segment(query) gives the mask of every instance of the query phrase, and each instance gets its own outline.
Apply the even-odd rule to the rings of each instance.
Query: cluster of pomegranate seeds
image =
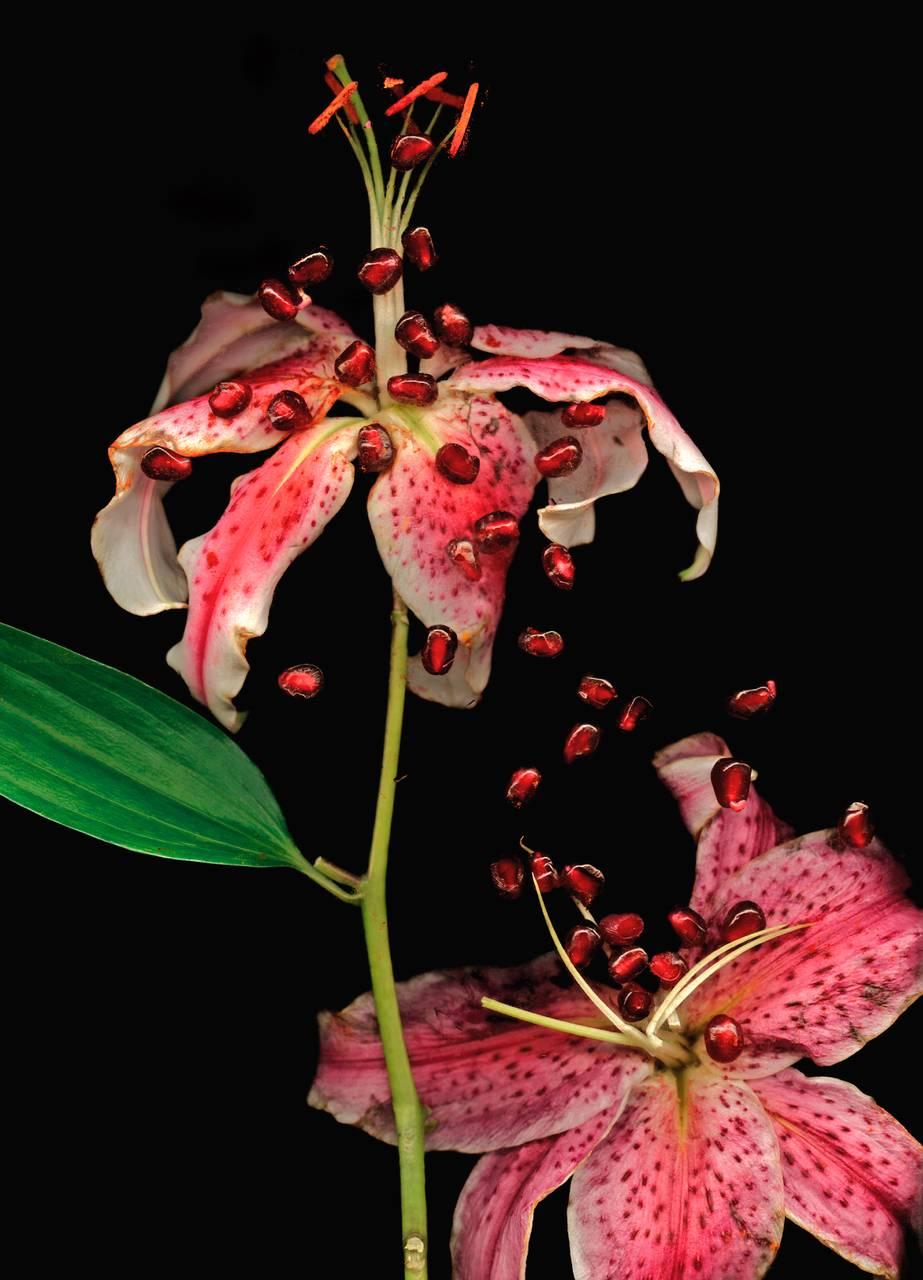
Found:
[[[387,384],[388,394],[397,402],[423,407],[430,405],[437,399],[438,389],[434,378],[427,374],[399,374],[389,378]]]
[[[433,141],[428,136],[413,133],[399,135],[393,142],[390,153],[391,164],[398,172],[406,172],[416,168],[430,157],[435,149]]]
[[[433,314],[433,321],[436,332],[440,339],[449,346],[460,347],[468,345],[473,337],[474,327],[469,318],[455,305],[447,302],[437,306]]]
[[[553,630],[539,631],[531,627],[526,627],[520,634],[518,638],[518,645],[524,652],[532,656],[545,657],[556,657],[563,651],[564,642],[559,632]]]
[[[426,271],[432,268],[438,261],[438,257],[430,231],[423,225],[406,230],[402,236],[402,245],[404,249],[405,256],[418,271]]]
[[[618,720],[618,728],[623,731],[628,732],[634,731],[638,724],[649,716],[653,709],[652,703],[644,696],[636,695],[621,710]]]
[[[598,923],[599,927],[606,942],[613,946],[624,946],[635,942],[642,934],[644,930],[644,922],[641,916],[635,913],[613,913],[602,917]]]
[[[208,403],[211,410],[216,416],[223,418],[230,418],[237,415],[247,408],[252,398],[252,388],[244,381],[219,381],[208,399]]]
[[[624,983],[637,976],[648,966],[648,955],[644,948],[637,946],[632,946],[625,949],[610,959],[608,967],[610,976],[615,982]]]
[[[644,1020],[650,1013],[653,1001],[653,995],[644,988],[634,983],[628,983],[621,988],[616,997],[617,1006],[623,1018],[629,1022],[638,1022]]]
[[[541,773],[536,767],[523,767],[514,771],[508,784],[506,795],[507,800],[517,809],[521,809],[533,799],[541,782]]]
[[[768,679],[764,685],[739,691],[729,698],[727,706],[728,712],[732,715],[739,718],[748,718],[756,714],[767,711],[773,704],[776,698],[777,690],[776,682]]]
[[[476,549],[471,541],[467,539],[457,539],[450,542],[446,548],[446,553],[449,559],[466,578],[471,581],[479,581],[482,575],[482,570]]]
[[[257,294],[258,299],[264,310],[274,319],[280,321],[289,321],[297,314],[304,300],[303,295],[283,282],[273,279],[265,279],[259,286]]]
[[[573,558],[568,549],[561,545],[552,543],[545,548],[542,554],[542,563],[545,574],[553,586],[561,590],[571,590],[574,584],[575,576],[575,566]]]
[[[722,925],[721,936],[723,942],[730,942],[739,940],[764,929],[766,925],[764,913],[757,903],[747,900],[743,900],[731,906],[726,915]]]
[[[425,641],[420,655],[422,664],[428,673],[437,676],[446,674],[453,665],[457,649],[458,641],[456,633],[450,627],[440,624],[427,629]]]
[[[377,248],[370,251],[361,262],[357,273],[360,283],[372,293],[378,295],[388,292],[402,276],[402,258],[393,248]]]
[[[604,405],[589,403],[575,403],[567,406],[562,413],[562,420],[565,426],[572,428],[583,428],[597,426],[602,422],[605,416],[606,409]]]
[[[734,812],[740,812],[745,806],[751,783],[752,769],[748,764],[730,757],[724,757],[717,760],[711,771],[711,780],[716,798],[722,807],[730,809]]]
[[[495,887],[502,897],[510,899],[517,899],[521,895],[525,874],[525,870],[521,859],[515,856],[500,858],[492,863],[490,867],[491,878]]]
[[[593,754],[597,750],[601,737],[601,731],[597,726],[587,723],[579,723],[570,730],[565,740],[563,752],[565,762],[569,764]]]
[[[394,460],[394,447],[389,432],[378,423],[371,423],[362,427],[357,438],[359,468],[366,473],[379,473],[389,468]]]
[[[707,930],[706,922],[702,916],[690,907],[677,905],[668,913],[668,921],[679,939],[688,945],[699,945],[704,941]]]
[[[871,819],[868,805],[862,802],[853,802],[846,810],[837,828],[840,837],[849,845],[855,848],[864,848],[874,839],[875,829]]]
[[[561,884],[561,878],[551,858],[539,852],[534,852],[531,858],[531,872],[537,883],[540,891],[544,894],[559,888]]]
[[[515,516],[505,511],[492,511],[476,520],[474,527],[475,541],[480,551],[489,554],[497,553],[515,544],[520,536],[519,524]]]
[[[602,890],[605,883],[605,877],[599,869],[590,864],[565,865],[560,874],[561,884],[585,906],[590,906]]]
[[[704,1032],[704,1043],[709,1056],[718,1063],[727,1064],[737,1059],[743,1050],[744,1040],[742,1029],[737,1021],[726,1014],[719,1014],[712,1018],[707,1025]]]
[[[440,342],[433,332],[425,316],[420,311],[407,311],[399,320],[395,329],[395,337],[399,345],[411,354],[421,359],[429,358],[436,353]]]
[[[334,368],[337,378],[351,387],[357,388],[370,382],[374,379],[376,367],[376,357],[374,349],[362,340],[358,339],[347,346],[337,357],[334,363]]]
[[[188,478],[192,471],[193,464],[191,459],[177,454],[161,446],[155,446],[146,452],[142,457],[140,465],[143,473],[152,480],[171,482]]]
[[[309,424],[311,416],[308,406],[300,394],[289,389],[285,389],[274,396],[268,405],[267,412],[271,425],[277,430],[287,432],[303,428]]]
[[[602,940],[598,929],[591,924],[585,923],[574,926],[568,934],[565,944],[565,949],[572,964],[578,969],[586,967],[600,946]]]
[[[582,462],[583,448],[575,437],[567,436],[554,441],[538,452],[534,456],[535,467],[544,478],[558,478],[571,474]]]
[[[442,476],[453,484],[472,484],[476,479],[480,469],[480,456],[471,453],[458,443],[451,442],[441,446],[435,456],[435,466]]]
[[[278,685],[281,690],[290,696],[308,699],[314,698],[323,689],[324,675],[320,668],[312,664],[300,664],[289,667],[278,676]]]
[[[658,980],[662,988],[669,989],[676,985],[688,970],[689,966],[683,957],[675,952],[661,952],[653,956],[649,963],[650,970]]]
[[[296,261],[288,269],[288,279],[294,286],[316,285],[326,282],[332,274],[334,264],[333,259],[326,247],[322,245]]]
[[[617,691],[611,682],[603,678],[590,675],[585,675],[580,681],[577,692],[579,698],[598,711],[604,709],[617,697]]]

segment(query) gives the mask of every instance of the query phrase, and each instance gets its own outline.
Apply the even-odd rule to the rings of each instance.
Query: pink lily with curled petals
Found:
[[[923,914],[906,896],[907,876],[877,840],[856,849],[828,830],[795,839],[754,789],[741,813],[718,807],[710,777],[715,761],[730,754],[720,737],[702,733],[663,750],[654,761],[699,846],[692,906],[707,922],[703,942],[682,952],[690,968],[681,982],[657,995],[647,1020],[612,1032],[615,992],[591,985],[597,1004],[563,981],[550,955],[517,969],[472,969],[423,975],[401,987],[401,1008],[411,1061],[428,1114],[430,1148],[482,1152],[456,1207],[452,1249],[457,1280],[522,1280],[534,1208],[570,1178],[569,1231],[575,1280],[676,1280],[683,1276],[751,1280],[764,1274],[776,1255],[786,1216],[864,1270],[895,1278],[900,1272],[905,1229],[923,1229],[923,1147],[894,1119],[853,1086],[826,1076],[806,1076],[792,1065],[804,1057],[826,1067],[846,1058],[888,1027],[920,992],[923,975]],[[322,1015],[320,1064],[309,1101],[385,1140],[394,1139],[388,1091],[370,998],[363,996],[339,1015]],[[765,916],[765,928],[725,944],[720,931],[730,907],[756,901]],[[735,1055],[718,1062],[707,1049],[704,1033],[717,1014],[732,1018],[743,1040]]]

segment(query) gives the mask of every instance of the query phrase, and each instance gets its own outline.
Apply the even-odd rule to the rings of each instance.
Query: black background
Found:
[[[601,504],[597,542],[578,552],[578,589],[555,593],[540,571],[540,533],[527,518],[484,703],[467,714],[409,700],[390,883],[397,974],[459,964],[524,961],[548,946],[534,906],[495,901],[486,866],[523,834],[562,861],[593,860],[608,873],[607,909],[638,909],[654,922],[690,888],[694,850],[649,764],[654,749],[691,731],[713,728],[760,771],[760,788],[799,832],[830,825],[855,798],[872,804],[884,839],[917,872],[917,769],[897,738],[914,713],[912,401],[896,385],[891,319],[910,243],[901,216],[901,97],[881,46],[859,30],[826,37],[737,31],[592,29],[578,52],[533,35],[507,55],[457,16],[468,42],[434,40],[425,52],[340,30],[160,31],[62,31],[44,57],[42,125],[21,136],[25,352],[35,369],[14,379],[26,448],[9,477],[6,619],[186,697],[161,657],[182,630],[176,613],[143,620],[121,613],[104,591],[88,549],[89,522],[111,493],[106,444],[148,410],[167,354],[195,326],[200,300],[217,287],[246,291],[321,240],[333,246],[339,270],[317,297],[368,333],[371,310],[351,271],[368,246],[364,196],[352,157],[334,130],[309,141],[305,126],[326,100],[321,59],[339,46],[378,109],[380,74],[419,78],[445,66],[457,91],[477,77],[487,92],[464,157],[438,166],[418,207],[442,254],[437,270],[408,280],[408,306],[454,299],[476,319],[591,334],[641,351],[662,394],[722,476],[719,554],[706,579],[682,586],[675,574],[694,554],[693,516],[658,455],[635,491]],[[315,1012],[343,1005],[367,986],[358,914],[291,874],[187,865],[132,855],[7,809],[8,857],[23,877],[9,908],[17,934],[12,986],[21,1084],[12,1102],[29,1136],[15,1167],[26,1205],[56,1225],[31,1239],[35,1259],[91,1259],[97,1269],[248,1265],[261,1275],[395,1275],[382,1257],[399,1224],[395,1152],[305,1107],[316,1051]],[[269,778],[301,849],[361,868],[370,831],[386,680],[389,590],[366,525],[361,477],[345,510],[283,580],[241,701],[253,711],[238,740]],[[587,669],[652,698],[656,715],[632,736],[609,730],[595,759],[566,771],[559,763],[562,734],[580,714],[573,687]],[[913,1014],[836,1069],[908,1124],[917,1078]],[[178,542],[211,527],[244,460],[214,458],[170,498]],[[433,1277],[444,1277],[452,1207],[473,1158],[441,1153],[429,1161]],[[529,1278],[568,1275],[562,1191],[537,1213]],[[851,1267],[790,1225],[774,1275],[848,1276]],[[780,696],[769,717],[744,725],[724,716],[726,694],[773,676]],[[328,678],[315,703],[288,701],[274,688],[277,671],[296,661],[317,661]],[[546,771],[541,796],[522,819],[502,799],[510,768],[530,760]],[[554,666],[525,658],[514,639],[524,624],[560,627],[569,647]]]

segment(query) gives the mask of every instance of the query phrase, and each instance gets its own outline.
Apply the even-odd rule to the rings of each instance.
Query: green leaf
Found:
[[[293,842],[276,801],[260,771],[230,738],[190,709],[132,677],[25,632],[0,623],[0,794],[54,821],[126,848],[170,858],[248,866],[289,866],[305,872],[307,865]]]

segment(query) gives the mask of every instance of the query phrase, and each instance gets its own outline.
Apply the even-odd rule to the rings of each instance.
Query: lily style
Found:
[[[519,1280],[524,1274],[534,1208],[569,1178],[569,1241],[576,1280],[678,1280],[683,1277],[750,1279],[764,1275],[777,1253],[786,1216],[868,1273],[892,1277],[899,1274],[905,1230],[923,1228],[923,1149],[896,1120],[849,1083],[796,1069],[802,1058],[826,1068],[849,1057],[887,1028],[920,993],[923,970],[923,913],[906,897],[907,875],[861,820],[796,838],[753,788],[744,803],[721,804],[712,777],[730,755],[722,739],[704,732],[662,749],[654,763],[697,843],[696,879],[689,904],[670,913],[681,947],[649,961],[662,986],[656,994],[629,980],[643,967],[631,956],[644,923],[630,912],[604,918],[598,926],[610,949],[610,972],[624,975],[619,990],[585,980],[551,928],[558,953],[578,985],[565,980],[554,954],[518,967],[431,972],[397,986],[408,1053],[426,1114],[428,1148],[481,1154],[456,1207],[451,1251],[457,1280]],[[311,1104],[388,1142],[396,1136],[373,1002],[366,994],[339,1014],[322,1014],[320,1063],[310,1097]]]

